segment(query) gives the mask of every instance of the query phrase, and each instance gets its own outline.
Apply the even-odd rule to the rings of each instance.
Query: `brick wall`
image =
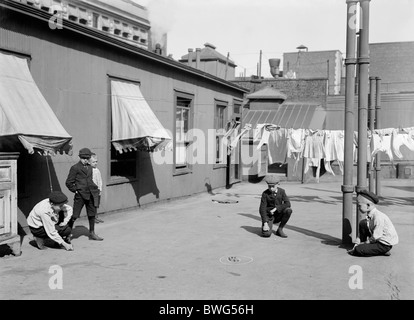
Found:
[[[252,93],[267,87],[272,87],[282,92],[288,96],[286,102],[312,102],[319,103],[323,106],[326,106],[327,86],[327,79],[303,79],[267,78],[260,81],[251,79],[247,80],[236,80],[231,82],[247,89]]]
[[[414,91],[414,41],[412,42],[377,43],[369,45],[370,51],[370,76],[380,77],[382,81],[382,88],[383,92],[391,92]]]

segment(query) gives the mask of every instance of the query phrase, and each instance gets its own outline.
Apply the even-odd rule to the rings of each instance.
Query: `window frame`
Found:
[[[227,167],[227,153],[225,149],[224,151],[224,146],[221,142],[225,133],[226,125],[228,118],[229,103],[226,101],[215,99],[214,106],[214,118],[215,140],[215,163],[213,167],[215,169],[220,168]],[[219,109],[223,109],[222,116],[223,114],[222,124],[223,128],[219,128],[219,120],[220,122],[218,111]],[[217,138],[219,138],[219,146],[219,150],[217,144]],[[222,129],[222,133],[218,133],[219,129]],[[217,155],[217,151],[220,153]]]
[[[125,77],[110,75],[108,73],[108,107],[108,135],[109,149],[107,154],[108,164],[107,168],[108,180],[106,184],[108,186],[112,185],[130,183],[139,180],[138,163],[139,158],[138,151],[129,151],[126,153],[134,156],[129,159],[124,159],[123,162],[128,163],[135,162],[135,176],[128,176],[112,175],[112,163],[114,162],[112,156],[112,151],[114,148],[111,142],[112,138],[112,100],[111,81],[121,81],[136,84],[140,86],[142,82],[137,79],[133,79]]]
[[[186,156],[186,161],[184,165],[177,165],[177,112],[179,108],[184,108],[188,110],[188,117],[187,132],[193,129],[194,123],[194,101],[195,97],[194,94],[189,93],[177,90],[174,90],[174,108],[173,115],[174,113],[173,128],[173,176],[192,173],[192,169],[191,160],[189,163],[188,155],[188,147],[192,141],[192,137],[188,137],[187,141],[184,142],[185,146]],[[190,100],[188,106],[178,106],[178,99]]]

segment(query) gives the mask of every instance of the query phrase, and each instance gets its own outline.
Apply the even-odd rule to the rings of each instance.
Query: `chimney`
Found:
[[[188,50],[188,66],[192,67],[192,56],[193,50],[194,49],[190,48]]]
[[[196,68],[199,69],[200,67],[200,60],[201,48],[196,48]]]
[[[279,71],[280,59],[279,59],[273,58],[275,59],[269,59],[270,71],[271,75],[275,78],[278,78],[279,76]]]
[[[159,55],[162,55],[162,51],[161,46],[158,42],[155,47],[155,53]]]

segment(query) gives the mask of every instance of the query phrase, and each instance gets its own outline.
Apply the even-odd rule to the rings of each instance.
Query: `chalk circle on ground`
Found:
[[[224,204],[235,204],[239,202],[237,200],[233,200],[227,199],[225,200],[213,199],[211,200],[215,203]]]
[[[235,256],[224,256],[220,258],[220,262],[223,264],[228,265],[241,265],[251,263],[253,260],[253,258],[245,256],[239,256],[233,255]]]

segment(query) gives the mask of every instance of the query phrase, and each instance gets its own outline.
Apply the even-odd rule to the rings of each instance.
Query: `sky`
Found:
[[[244,74],[248,76],[257,74],[260,57],[262,63],[261,76],[271,77],[268,59],[279,58],[283,67],[283,52],[297,52],[297,46],[305,45],[309,51],[336,50],[346,53],[346,39],[347,7],[346,0],[153,0],[133,0],[148,8],[152,29],[158,33],[166,32],[168,36],[167,51],[176,61],[188,53],[188,49],[203,48],[206,42],[216,45],[216,50],[225,56],[229,53],[230,58],[237,65],[236,76]],[[414,41],[414,0],[370,0],[369,43]]]

